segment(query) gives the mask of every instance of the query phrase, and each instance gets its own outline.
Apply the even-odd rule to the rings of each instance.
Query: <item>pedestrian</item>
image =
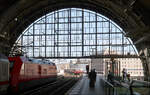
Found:
[[[97,77],[95,69],[92,69],[90,73],[89,71],[89,76],[90,82],[89,83],[90,87],[94,87],[95,85],[96,79],[96,75]]]
[[[123,77],[123,81],[125,81],[127,76],[126,69],[124,67],[122,73]]]
[[[89,65],[86,65],[86,73],[89,74]]]
[[[109,69],[109,71],[108,75],[107,80],[112,83],[113,81],[113,75],[111,71]]]
[[[109,69],[107,79],[109,81],[111,81],[111,73]]]
[[[130,82],[130,74],[127,74],[128,81]]]

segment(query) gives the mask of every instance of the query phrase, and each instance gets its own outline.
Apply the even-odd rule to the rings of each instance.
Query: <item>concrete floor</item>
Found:
[[[77,83],[75,87],[74,87],[69,95],[104,95],[103,88],[101,82],[101,78],[104,78],[100,75],[97,75],[96,84],[95,82],[95,87],[94,88],[90,88],[89,85],[89,77],[88,79],[87,75],[84,75],[82,79]]]

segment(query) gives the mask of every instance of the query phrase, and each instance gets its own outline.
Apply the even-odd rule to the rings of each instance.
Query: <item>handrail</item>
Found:
[[[113,85],[109,82],[103,79],[102,80],[109,85],[114,88],[114,85]]]
[[[115,89],[114,85],[107,81],[108,80],[102,79],[101,78],[101,82],[104,82],[102,83],[104,87],[104,91],[105,95],[115,95]]]
[[[133,80],[133,82],[140,83],[141,83],[147,86],[150,86],[150,82],[146,81],[137,80]]]
[[[150,82],[146,81],[138,80],[132,80],[133,82],[132,87],[131,85],[132,89],[135,88],[141,89],[137,91],[139,91],[139,93],[144,93],[141,95],[149,95],[150,91]],[[136,91],[136,90],[135,89],[135,91]],[[143,90],[143,91],[142,92],[142,90]]]
[[[116,80],[114,80],[114,82],[125,88],[129,89],[131,95],[133,95],[133,91],[132,87],[133,81],[129,84],[131,85],[123,83],[122,83]]]
[[[127,88],[128,89],[129,89],[129,85],[125,84],[122,83],[116,80],[114,80],[114,82],[122,86],[123,87]]]
[[[108,85],[112,87],[115,88],[115,84],[120,85],[122,87],[129,90],[128,91],[130,92],[130,95],[134,95],[134,90],[133,89],[134,89],[134,87],[137,87],[138,85],[143,84],[141,85],[142,87],[147,87],[150,88],[150,82],[147,81],[141,81],[141,80],[132,80],[132,81],[130,81],[130,83],[127,82],[120,82],[121,81],[113,80],[114,85],[113,85],[106,80],[103,80]],[[136,83],[138,83],[136,84]],[[137,85],[137,86],[136,85]]]

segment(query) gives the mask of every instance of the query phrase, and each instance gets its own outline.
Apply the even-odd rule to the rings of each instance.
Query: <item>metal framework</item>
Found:
[[[20,53],[25,54],[29,57],[42,58],[90,58],[91,56],[96,57],[109,57],[113,55],[113,56],[124,57],[137,57],[137,52],[134,45],[128,37],[125,37],[125,32],[117,25],[112,21],[106,17],[102,15],[95,12],[84,9],[76,8],[68,8],[66,9],[61,9],[45,15],[34,22],[26,29],[18,39],[14,45],[10,54],[11,55],[13,55],[19,52]]]

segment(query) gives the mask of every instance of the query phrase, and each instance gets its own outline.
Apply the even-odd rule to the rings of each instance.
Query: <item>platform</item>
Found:
[[[95,84],[95,88],[90,88],[89,85],[89,77],[88,79],[87,75],[83,75],[82,79],[75,85],[69,93],[68,95],[104,95],[104,94],[103,90],[104,92],[101,82],[101,78],[103,78],[102,75],[97,75],[96,83]]]

